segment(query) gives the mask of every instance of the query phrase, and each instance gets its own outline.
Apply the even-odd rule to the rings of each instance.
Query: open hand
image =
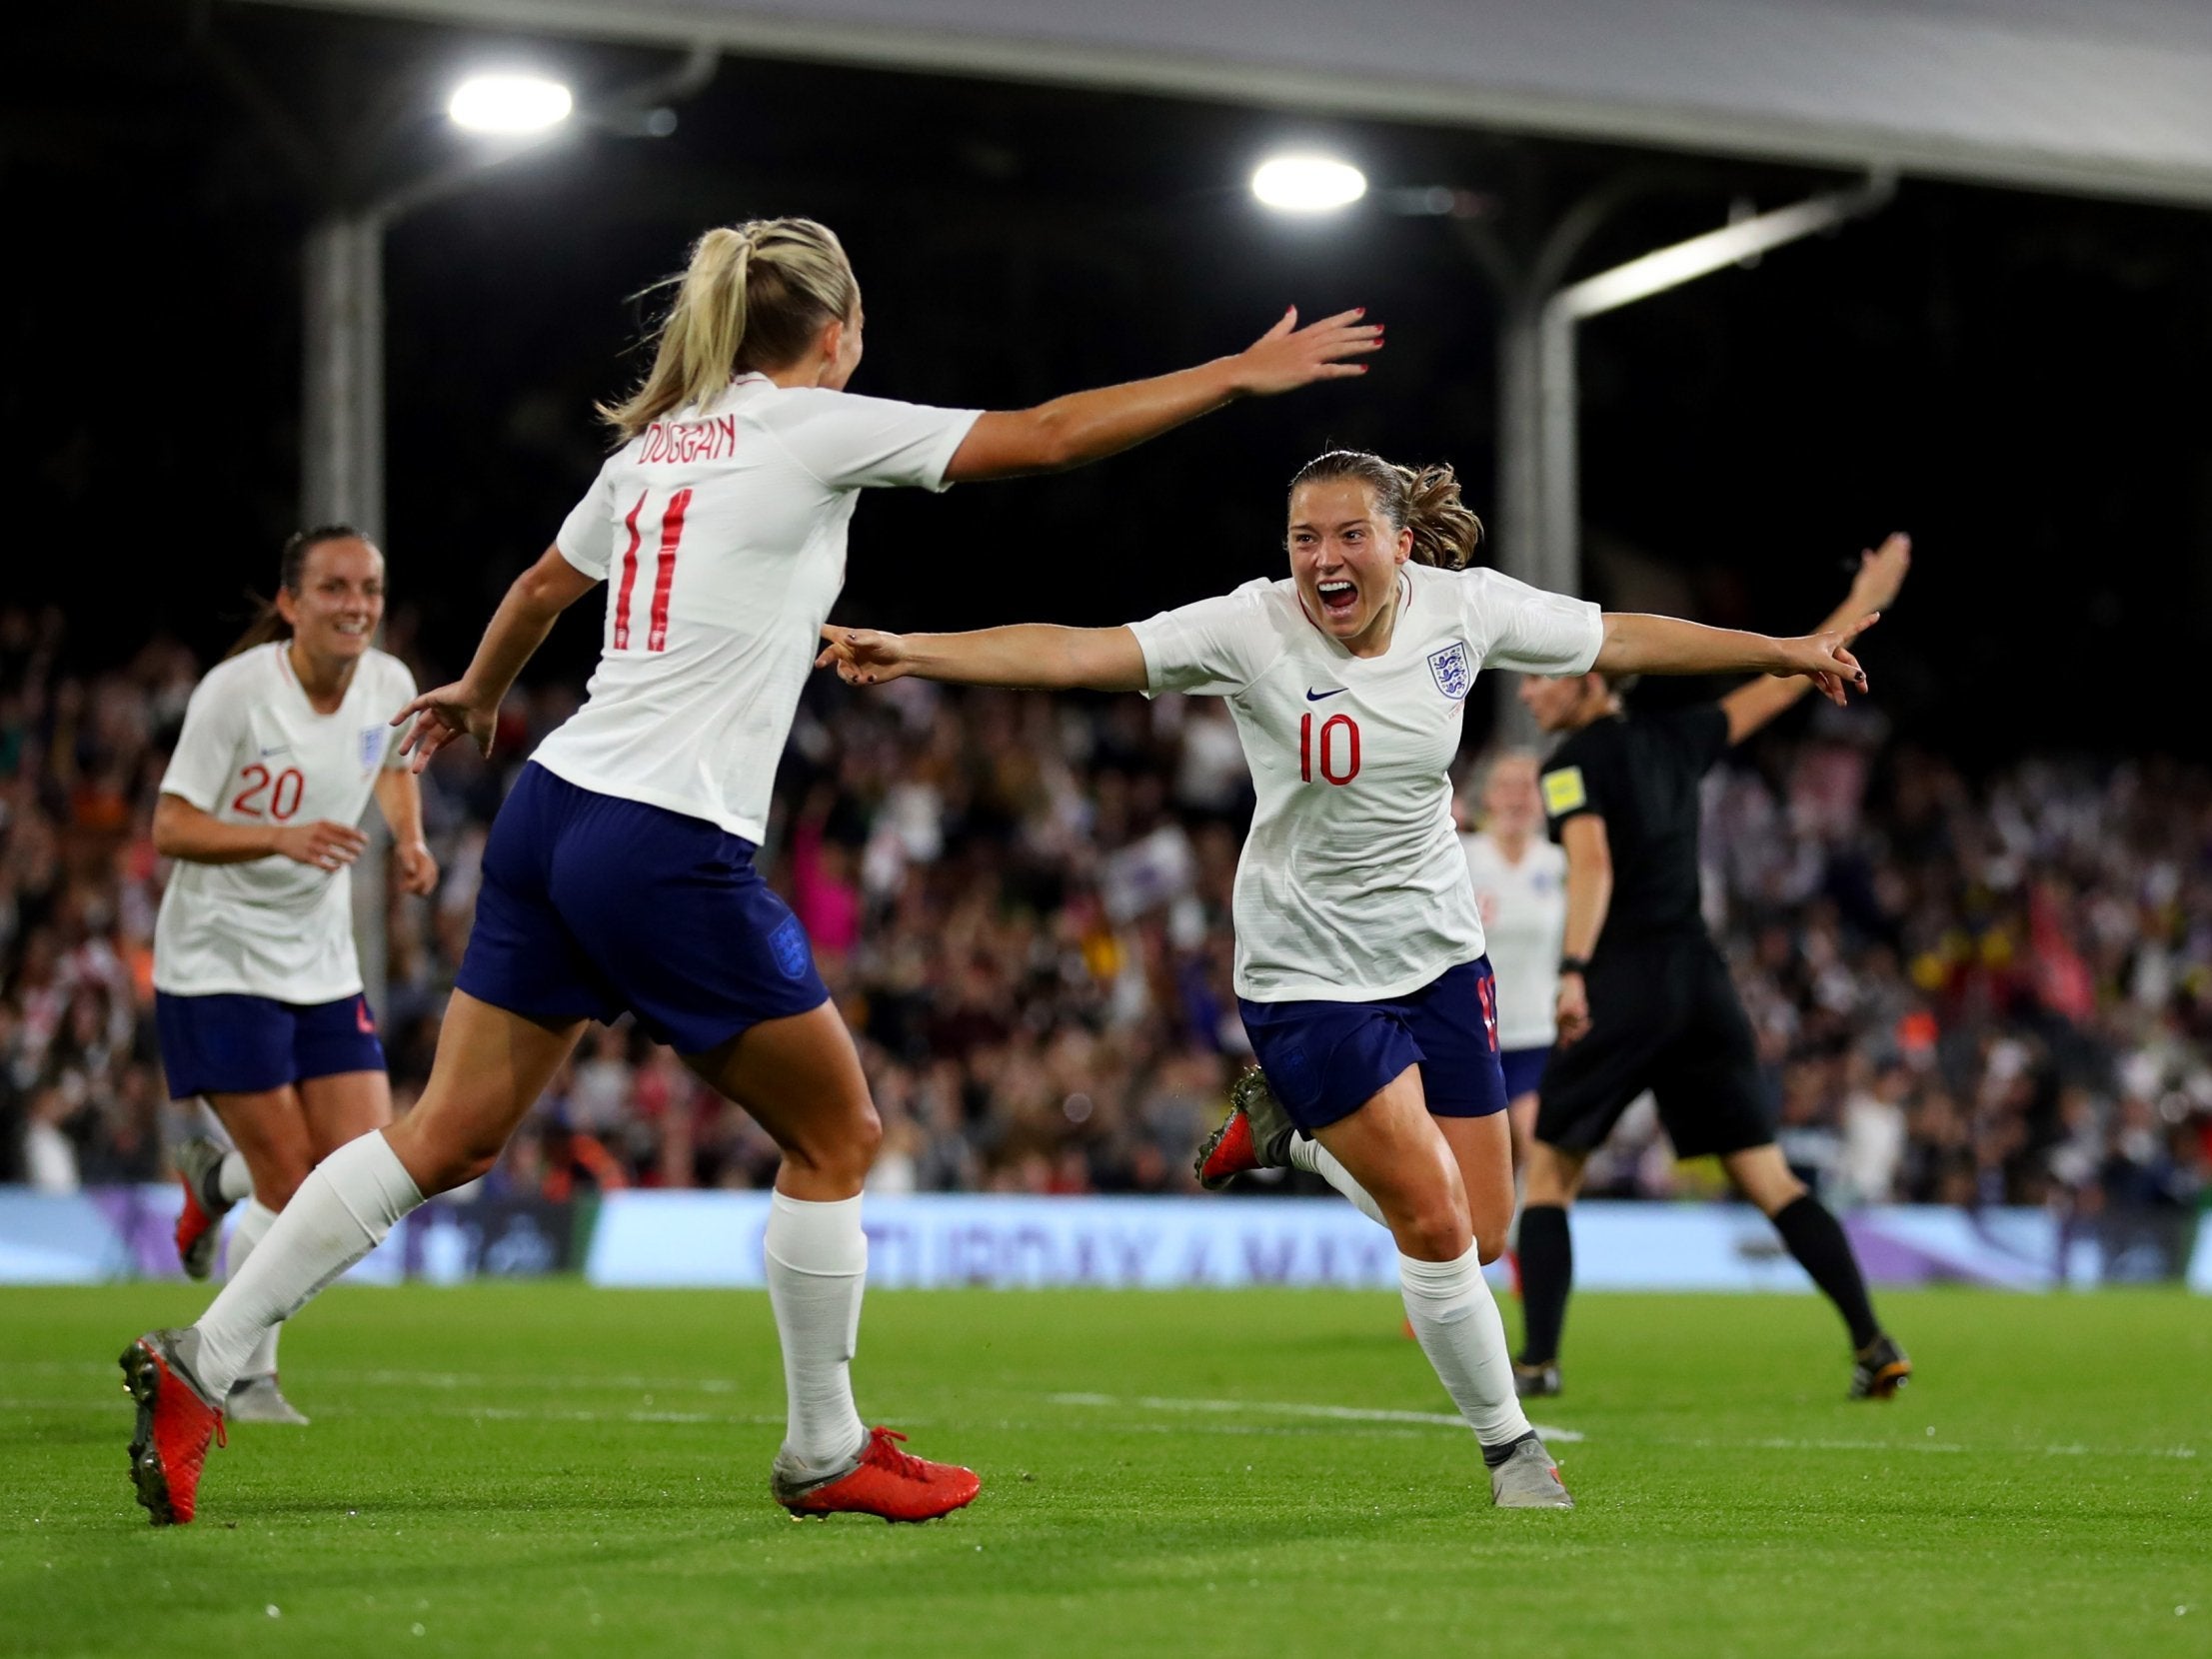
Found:
[[[413,718],[415,724],[402,740],[399,752],[402,756],[413,754],[412,771],[421,774],[433,756],[456,737],[469,736],[483,756],[489,757],[497,722],[497,702],[486,705],[465,683],[454,683],[419,696],[393,718],[390,724],[396,727]]]
[[[1299,329],[1296,308],[1292,306],[1266,334],[1231,360],[1236,390],[1247,395],[1262,396],[1287,392],[1321,380],[1364,375],[1368,365],[1345,360],[1378,352],[1383,346],[1383,326],[1363,324],[1364,308],[1342,312]]]
[[[1786,665],[1770,672],[1782,677],[1802,676],[1810,680],[1817,691],[1839,707],[1847,705],[1849,691],[1866,692],[1867,677],[1848,647],[1859,635],[1879,621],[1879,612],[1866,614],[1846,626],[1803,638],[1780,640]]]
[[[869,629],[851,629],[825,624],[820,631],[827,644],[816,660],[815,668],[835,667],[841,679],[851,685],[873,685],[901,678],[910,672],[903,636]]]
[[[1911,538],[1903,533],[1893,533],[1875,550],[1862,553],[1860,567],[1851,587],[1849,604],[1856,612],[1882,612],[1894,604],[1911,564]]]
[[[274,850],[285,857],[326,872],[346,867],[355,862],[368,845],[368,836],[360,829],[330,821],[314,821],[309,823],[290,826],[275,831]]]

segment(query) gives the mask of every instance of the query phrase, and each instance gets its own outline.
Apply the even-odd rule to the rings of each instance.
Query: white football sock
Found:
[[[229,1236],[226,1254],[226,1281],[237,1276],[256,1247],[277,1219],[278,1212],[256,1200],[249,1200]],[[241,1370],[241,1377],[272,1375],[277,1369],[277,1347],[281,1325],[272,1325],[263,1335]]]
[[[796,1199],[776,1190],[764,1239],[767,1279],[780,1339],[787,1385],[789,1419],[784,1453],[810,1470],[829,1471],[851,1461],[864,1445],[867,1436],[852,1395],[849,1365],[855,1353],[868,1259],[867,1239],[861,1224],[861,1197],[825,1202]]]
[[[233,1203],[252,1195],[252,1178],[245,1159],[241,1153],[234,1150],[225,1155],[217,1167],[216,1184],[219,1195],[225,1200]]]
[[[1400,1254],[1399,1266],[1404,1305],[1418,1341],[1453,1401],[1485,1447],[1501,1446],[1531,1431],[1515,1393],[1511,1362],[1502,1320],[1481,1269],[1477,1250],[1472,1244],[1462,1256],[1450,1262],[1421,1261]]]
[[[193,1328],[182,1357],[215,1401],[220,1402],[246,1366],[263,1333],[288,1317],[382,1241],[396,1222],[424,1199],[383,1133],[371,1131],[340,1147],[313,1170],[255,1249]]]
[[[1301,1134],[1292,1134],[1287,1154],[1291,1166],[1320,1176],[1370,1219],[1383,1226],[1388,1224],[1375,1200],[1328,1150],[1317,1142]]]

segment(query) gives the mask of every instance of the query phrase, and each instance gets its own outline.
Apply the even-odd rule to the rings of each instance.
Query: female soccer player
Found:
[[[995,479],[1092,463],[1233,401],[1361,373],[1381,334],[1351,311],[1298,330],[1293,312],[1245,351],[1195,368],[1006,414],[932,409],[845,394],[862,354],[862,299],[841,245],[819,223],[787,218],[710,231],[696,246],[643,387],[608,414],[622,443],[548,551],[509,591],[465,677],[402,710],[418,765],[460,735],[488,748],[501,698],[563,610],[610,580],[602,660],[585,707],[541,746],[494,824],[475,923],[424,1096],[403,1122],[345,1145],[311,1176],[254,1258],[190,1331],[149,1333],[123,1359],[140,1410],[133,1473],[156,1522],[188,1520],[218,1404],[262,1332],[294,1312],[419,1202],[484,1172],[590,1019],[630,1010],[703,1078],[754,1113],[785,1153],[765,1237],[767,1274],[785,1360],[790,1428],[771,1477],[773,1495],[795,1513],[862,1512],[924,1520],[968,1503],[980,1484],[970,1471],[901,1454],[889,1429],[864,1429],[849,1384],[867,1258],[858,1197],[882,1132],[853,1043],[819,977],[804,929],[753,868],[775,773],[823,621],[843,582],[847,527],[861,489]]]
[[[1491,972],[1467,868],[1451,829],[1449,776],[1468,688],[1484,665],[1551,674],[1599,663],[1621,673],[1757,671],[1813,677],[1835,698],[1862,679],[1846,645],[1859,626],[1804,640],[1774,640],[1647,616],[1611,615],[1466,565],[1481,530],[1446,467],[1416,474],[1360,452],[1330,452],[1300,470],[1289,489],[1287,580],[1262,580],[1128,627],[1084,630],[1032,625],[953,635],[899,635],[831,627],[820,660],[857,685],[909,676],[986,685],[1203,694],[1228,699],[1258,799],[1234,883],[1235,985],[1253,1048],[1289,1116],[1366,1192],[1397,1243],[1406,1312],[1426,1355],[1481,1442],[1494,1502],[1509,1507],[1572,1507],[1555,1468],[1516,1400],[1501,1321],[1479,1269],[1500,1247],[1512,1200]]]
[[[1496,984],[1496,1024],[1515,1166],[1523,1161],[1536,1110],[1537,1088],[1556,1036],[1554,1005],[1566,904],[1564,852],[1546,838],[1536,756],[1518,749],[1498,756],[1485,768],[1479,793],[1483,828],[1459,836],[1476,899]]]
[[[372,794],[394,835],[397,878],[409,892],[431,891],[438,869],[424,841],[417,780],[399,756],[388,712],[416,694],[408,669],[371,645],[385,606],[383,555],[350,527],[330,526],[295,534],[283,548],[277,597],[229,656],[196,688],[161,789],[152,830],[157,850],[177,861],[157,918],[153,972],[159,1040],[173,1098],[205,1097],[238,1149],[230,1153],[197,1139],[178,1154],[185,1199],[175,1237],[188,1273],[207,1277],[224,1212],[248,1199],[229,1246],[228,1272],[239,1273],[312,1167],[336,1148],[392,1118],[384,1055],[364,995],[352,929],[350,866],[368,843],[356,825]],[[305,1423],[277,1388],[277,1329],[270,1327],[227,1386],[226,1411],[234,1420]]]

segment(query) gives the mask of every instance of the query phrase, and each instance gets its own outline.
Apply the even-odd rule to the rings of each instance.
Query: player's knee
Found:
[[[1506,1231],[1501,1228],[1494,1231],[1475,1230],[1474,1243],[1479,1263],[1486,1266],[1496,1261],[1504,1254],[1506,1247]]]
[[[810,1122],[785,1150],[787,1156],[805,1165],[810,1171],[826,1179],[858,1188],[872,1167],[883,1138],[883,1125],[872,1101],[864,1096]]]
[[[1462,1204],[1454,1201],[1449,1191],[1441,1190],[1432,1195],[1421,1194],[1400,1205],[1392,1229],[1402,1253],[1429,1260],[1452,1260],[1464,1254],[1472,1241],[1472,1229]]]

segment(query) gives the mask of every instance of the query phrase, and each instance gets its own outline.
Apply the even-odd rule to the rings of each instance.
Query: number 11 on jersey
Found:
[[[1360,769],[1360,738],[1358,726],[1349,716],[1334,714],[1321,724],[1316,744],[1313,714],[1307,713],[1300,717],[1300,782],[1312,782],[1317,749],[1320,775],[1327,784],[1344,786],[1355,779]]]
[[[686,487],[671,495],[662,516],[646,651],[662,653],[666,648],[670,601],[677,556],[693,491]],[[640,526],[650,492],[642,493],[623,522],[629,538],[622,562],[622,574],[615,603],[613,650],[626,650],[630,647],[632,595],[636,582],[643,535]]]

